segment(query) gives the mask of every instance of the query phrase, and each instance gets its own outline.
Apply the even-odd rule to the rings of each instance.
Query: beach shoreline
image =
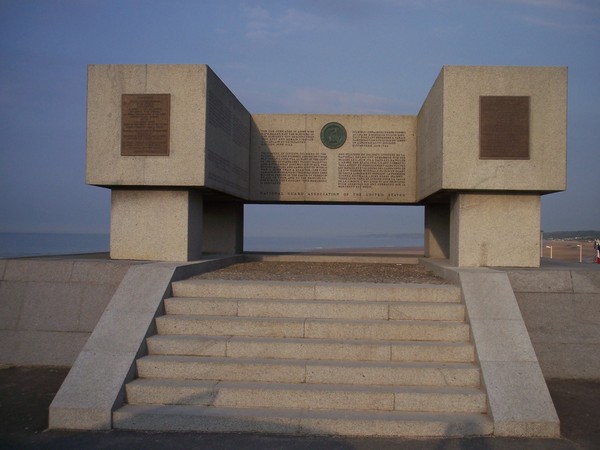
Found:
[[[581,264],[592,264],[596,262],[596,252],[594,248],[592,240],[549,239],[544,239],[541,255],[543,258],[571,262],[580,262],[580,255],[581,255]]]

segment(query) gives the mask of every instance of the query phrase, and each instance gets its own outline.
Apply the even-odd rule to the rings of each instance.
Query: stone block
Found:
[[[394,409],[401,411],[430,412],[446,412],[455,414],[460,413],[483,413],[487,412],[487,399],[485,393],[477,388],[438,388],[425,390],[418,388],[402,388],[396,389],[394,401]]]
[[[289,114],[267,115],[252,115],[250,199],[256,201],[305,201],[380,203],[414,203],[416,199],[416,116],[368,115],[293,115]]]
[[[244,206],[243,202],[235,201],[204,201],[203,206],[203,238],[202,249],[204,253],[221,254],[234,254],[243,252],[243,232]]]
[[[177,270],[177,265],[169,263],[152,264],[135,266],[128,271],[82,351],[78,357],[50,407],[50,428],[81,429],[110,429],[112,422],[112,410],[121,405],[124,398],[124,385],[135,373],[135,359],[144,345],[144,340],[153,324],[153,319],[169,289],[169,285]],[[186,266],[184,272],[191,273],[202,268],[202,264],[191,264]]]
[[[487,392],[490,406],[490,411],[494,421],[494,435],[499,436],[526,437],[540,437],[555,438],[560,436],[560,424],[542,373],[537,362],[481,361],[483,378]]]
[[[452,263],[460,267],[466,266],[511,267],[539,267],[540,261],[540,195],[466,194],[460,193],[453,196],[451,206],[450,235],[450,258]]]
[[[16,331],[0,331],[0,363],[19,365],[61,366],[66,367],[71,366],[84,345],[90,333],[39,331],[30,330],[24,331],[18,330]]]
[[[444,70],[442,70],[430,90],[417,116],[418,123],[417,127],[419,131],[417,143],[417,150],[419,157],[419,163],[417,167],[417,199],[419,200],[441,190],[443,186],[444,129]]]
[[[123,352],[85,351],[80,353],[72,368],[50,406],[49,421],[49,429],[111,429],[112,421],[112,410],[121,403],[124,395],[123,381],[133,374],[133,355]]]
[[[532,293],[517,293],[516,297],[525,322],[530,332],[533,333],[540,329],[546,329],[550,333],[556,332],[561,328],[565,326],[571,326],[574,320],[574,312],[573,307],[572,294]]]
[[[65,282],[69,282],[73,268],[73,260],[44,260],[22,259],[7,260],[4,279],[8,281]]]
[[[147,334],[150,325],[155,314],[151,312],[132,312],[124,311],[106,310],[103,314],[86,345],[85,350],[89,352],[103,353],[109,353],[117,351],[135,356],[140,349],[140,345]]]
[[[114,417],[115,428],[163,431],[223,432],[242,432],[265,433],[296,434],[300,433],[300,418],[303,412],[297,411],[282,415],[280,411],[270,411],[263,409],[239,409],[235,410],[216,408],[192,408],[185,406],[128,405],[115,412]]]
[[[77,283],[117,285],[121,282],[123,278],[131,266],[136,263],[117,261],[79,261],[75,260],[70,281]]]
[[[598,326],[597,331],[600,335],[600,295],[596,294],[582,294],[574,296],[574,306],[575,310],[574,312],[575,320],[580,324],[592,324]]]
[[[571,272],[567,270],[508,270],[507,273],[514,292],[546,292],[550,293],[565,292],[573,292],[573,285]]]
[[[127,312],[146,312],[155,313],[164,297],[168,294],[170,281],[173,276],[173,272],[177,265],[173,263],[156,263],[136,266],[129,269],[122,282],[118,287],[113,297],[107,307],[107,311],[112,311],[116,313]]]
[[[533,342],[584,344],[600,343],[600,326],[598,318],[598,305],[597,294],[579,294],[523,293],[518,295],[520,306],[531,338]]]
[[[573,291],[577,293],[593,293],[600,294],[600,271],[582,271],[572,270],[571,274],[573,286]]]
[[[5,267],[6,269],[7,260],[5,259],[0,259],[0,280],[3,280],[5,275]]]
[[[567,67],[517,67],[445,66],[431,90],[419,114],[419,129],[424,138],[419,149],[419,200],[441,189],[462,190],[497,190],[547,192],[564,190],[566,186],[566,117],[567,95]],[[531,118],[528,136],[529,154],[525,159],[500,158],[496,159],[480,158],[480,100],[481,96],[529,96]]]
[[[306,368],[306,383],[332,383],[419,386],[470,386],[475,387],[479,386],[480,380],[479,369],[473,365],[458,364],[402,363],[387,363],[383,362],[364,364],[353,362],[344,363],[334,362],[324,362],[320,363],[307,363]]]
[[[371,387],[367,389],[361,386],[330,386],[325,389],[317,385],[303,384],[278,384],[268,385],[249,383],[220,383],[214,404],[217,407],[248,408],[290,408],[308,410],[322,409],[333,410],[370,410],[389,411],[394,409],[394,393],[390,389],[382,388],[378,389]]]
[[[483,272],[478,271],[460,270],[460,279],[464,295],[473,300],[466,303],[469,318],[471,321],[477,319],[485,319],[489,320],[500,319],[513,320],[522,318],[516,299],[506,274],[502,272]]]
[[[479,361],[527,361],[538,362],[526,329],[522,320],[495,320],[475,319],[470,322],[473,335],[477,346]]]
[[[388,303],[364,302],[355,302],[351,301],[343,302],[329,301],[331,302],[325,302],[313,300],[307,301],[262,301],[258,300],[252,301],[239,301],[238,312],[238,316],[267,317],[288,317],[344,319],[373,319],[388,320]]]
[[[111,229],[110,238],[111,258],[117,259],[184,261],[199,259],[202,253],[202,196],[193,190],[131,190],[113,189],[111,207]]]
[[[413,320],[446,321],[460,321],[464,320],[465,314],[465,310],[464,305],[451,303],[438,303],[434,305],[429,305],[422,303],[397,302],[389,305],[389,318],[395,320]]]
[[[215,397],[221,393],[217,389],[217,385],[222,382],[216,381],[186,380],[137,379],[127,384],[126,388],[128,404],[130,404],[195,405],[214,406]]]
[[[461,323],[443,322],[409,321],[401,323],[397,321],[350,321],[319,319],[306,319],[305,326],[305,337],[314,338],[359,339],[378,339],[428,341],[465,341],[469,339],[469,328],[467,324]]]
[[[464,342],[455,343],[443,342],[430,343],[420,342],[413,342],[400,345],[391,345],[391,361],[428,361],[433,362],[437,361],[454,362],[473,362],[475,358],[474,346],[470,343]]]
[[[0,330],[13,330],[17,329],[25,296],[26,283],[20,282],[0,281]]]
[[[277,361],[266,359],[261,360],[255,359],[250,362],[238,361],[228,358],[198,357],[166,356],[146,356],[136,361],[138,376],[142,378],[206,379],[236,381],[242,381],[250,379],[263,382],[288,382],[292,383],[305,382],[305,362],[289,360],[284,363]]]
[[[215,336],[228,335],[279,337],[302,337],[304,333],[304,319],[284,318],[286,319],[230,317],[224,318],[216,316],[162,316],[156,318],[156,325],[158,333],[163,334],[203,334]]]
[[[322,340],[310,341],[304,338],[297,339],[291,338],[282,339],[250,338],[245,338],[232,337],[227,344],[227,356],[234,358],[278,358],[289,359],[344,360],[360,360],[367,361],[390,360],[390,344],[359,341],[337,340]]]
[[[425,257],[437,259],[445,259],[450,257],[450,237],[449,233],[450,213],[450,208],[448,203],[430,203],[425,205],[425,231],[424,235],[425,253]]]
[[[166,336],[155,335],[150,337],[146,340],[149,354],[181,355],[227,357],[227,352],[229,336],[210,336],[212,337],[178,335]]]
[[[593,356],[598,355],[600,350],[598,344],[549,342],[538,342],[534,341],[533,343],[541,368],[546,379],[577,379],[598,380],[600,377],[600,358]]]
[[[102,284],[84,285],[80,309],[78,325],[78,330],[81,331],[91,333],[94,329],[99,320],[114,294],[116,290],[116,286],[110,284],[106,285]]]
[[[247,190],[249,125],[250,115],[207,65],[90,65],[88,69],[87,138],[87,183],[106,186],[206,186],[235,195],[244,195]],[[121,94],[170,94],[170,107],[169,154],[162,156],[122,156],[121,151]],[[246,173],[246,183],[240,175]]]
[[[84,285],[68,283],[34,282],[29,282],[26,289],[18,328],[25,330],[54,331],[68,332],[73,331],[79,331],[79,320],[81,301],[84,294]]]
[[[279,299],[277,298],[299,299],[311,299],[315,298],[315,287],[314,283],[308,282],[292,283],[284,282],[259,282],[237,281],[219,281],[195,280],[185,280],[187,281],[173,283],[173,292],[175,296],[186,297],[203,297],[250,298]]]
[[[238,300],[234,299],[221,299],[181,298],[171,298],[165,300],[165,312],[168,314],[175,314],[179,315],[184,314],[226,316],[234,316],[238,315]]]

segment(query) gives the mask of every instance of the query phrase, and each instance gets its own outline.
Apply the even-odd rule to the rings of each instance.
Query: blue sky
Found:
[[[569,66],[568,191],[543,197],[542,228],[547,231],[600,228],[600,3],[596,0],[300,0],[296,1],[174,0],[0,0],[0,231],[85,232],[109,232],[110,191],[85,185],[85,125],[86,73],[88,64],[209,64],[251,113],[303,113],[416,114],[443,65],[552,65]],[[326,235],[368,233],[421,232],[424,212],[420,207],[280,206],[247,206],[246,233],[250,235]]]

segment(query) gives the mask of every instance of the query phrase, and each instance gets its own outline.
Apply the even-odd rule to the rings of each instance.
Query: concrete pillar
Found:
[[[202,196],[198,191],[185,189],[176,190],[148,189],[112,189],[110,247],[111,258],[116,259],[167,261],[187,261],[199,259],[202,253],[203,213],[203,205]]]
[[[240,201],[204,201],[204,207],[203,230],[203,253],[235,254],[243,252],[243,220],[244,204]]]
[[[502,194],[458,193],[453,195],[450,207],[450,260],[453,265],[459,266],[526,267],[540,267],[540,195],[531,194]]]
[[[448,259],[450,255],[450,207],[449,203],[433,203],[425,205],[425,232],[424,236],[425,250],[425,256],[429,258],[440,259]]]

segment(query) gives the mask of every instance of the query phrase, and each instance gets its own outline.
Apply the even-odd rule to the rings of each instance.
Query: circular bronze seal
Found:
[[[340,123],[334,122],[330,122],[323,126],[320,134],[321,142],[327,147],[331,149],[335,149],[339,148],[344,145],[347,135],[345,128]]]

